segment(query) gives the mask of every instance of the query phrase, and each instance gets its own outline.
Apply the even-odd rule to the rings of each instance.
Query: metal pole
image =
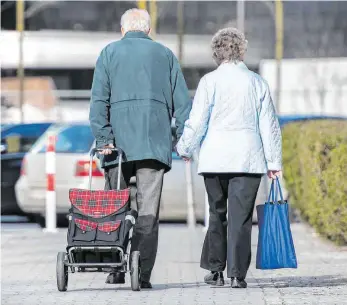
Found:
[[[193,161],[189,161],[185,163],[186,167],[186,176],[187,196],[187,222],[188,226],[190,229],[194,229],[196,224],[196,219],[195,215],[194,202],[193,188],[192,175],[192,169],[191,162]]]
[[[178,1],[177,4],[177,25],[178,45],[178,58],[180,63],[182,64],[183,56],[183,46],[184,26],[184,1]]]
[[[24,0],[17,0],[16,5],[16,28],[19,33],[19,59],[17,72],[17,76],[19,80],[19,102],[20,118],[20,122],[23,123],[24,119],[23,113],[24,95],[24,79],[25,75],[24,74],[23,53],[23,49],[24,27]]]
[[[142,9],[146,10],[147,8],[146,0],[144,1],[137,1],[138,5],[139,10],[140,9]]]
[[[194,229],[196,224],[194,205],[193,185],[192,178],[192,170],[191,161],[185,163],[186,169],[186,174],[187,196],[187,224],[190,229]],[[184,27],[184,1],[177,1],[177,24],[178,46],[178,59],[181,65],[183,60],[183,49]]]
[[[151,25],[151,35],[154,39],[155,38],[157,25],[157,1],[155,0],[150,0],[150,7]]]
[[[281,64],[283,56],[283,4],[282,0],[275,0],[275,14],[276,36],[276,62],[277,66],[276,71],[276,108],[278,114],[280,112],[281,102]]]
[[[245,29],[245,4],[244,0],[238,0],[237,3],[237,27],[240,31],[244,33]]]

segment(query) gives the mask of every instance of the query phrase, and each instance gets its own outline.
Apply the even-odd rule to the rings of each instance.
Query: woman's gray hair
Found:
[[[224,62],[228,61],[236,63],[243,60],[243,57],[247,49],[247,41],[244,34],[236,28],[229,27],[220,30],[213,36],[211,46],[213,53],[213,58],[218,65]]]
[[[149,13],[145,10],[141,9],[129,9],[122,15],[121,20],[121,25],[125,32],[132,31],[140,31],[144,32],[148,34],[150,30],[151,22]]]

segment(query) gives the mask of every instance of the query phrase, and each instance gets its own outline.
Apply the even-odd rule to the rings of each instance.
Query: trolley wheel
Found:
[[[59,291],[65,291],[67,290],[68,282],[68,267],[64,264],[64,260],[65,262],[67,256],[65,252],[59,252],[57,256],[56,273],[57,282],[57,286]]]
[[[131,287],[133,291],[140,291],[140,281],[141,275],[140,256],[140,252],[138,251],[133,251],[131,254],[130,263],[130,267],[131,283]]]

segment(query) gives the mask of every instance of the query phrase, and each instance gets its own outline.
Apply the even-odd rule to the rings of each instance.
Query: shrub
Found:
[[[321,234],[339,244],[347,244],[347,127],[347,121],[339,120],[319,120],[307,122],[295,123],[286,125],[283,130],[283,151],[284,177],[286,182],[286,186],[290,194],[291,202],[300,211],[303,218]]]

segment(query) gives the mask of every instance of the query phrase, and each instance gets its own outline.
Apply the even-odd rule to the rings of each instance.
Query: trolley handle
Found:
[[[91,190],[92,180],[92,167],[93,159],[96,153],[104,150],[105,149],[109,149],[109,150],[118,152],[119,159],[118,162],[118,171],[117,186],[117,190],[120,190],[121,173],[122,173],[121,169],[122,163],[123,151],[119,148],[93,148],[90,153],[89,175],[89,190]]]

